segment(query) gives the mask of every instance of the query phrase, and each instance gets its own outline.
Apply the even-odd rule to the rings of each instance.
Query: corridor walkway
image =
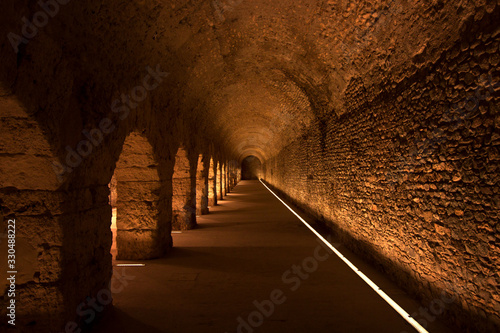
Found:
[[[311,232],[258,181],[241,181],[219,205],[210,209],[210,214],[198,217],[199,228],[174,235],[174,250],[165,258],[141,262],[145,267],[115,267],[115,274],[125,276],[126,285],[114,297],[115,309],[95,328],[94,332],[169,332],[173,333],[246,332],[290,333],[295,332],[415,332],[415,330],[372,290],[334,254],[329,255]],[[409,313],[417,311],[422,306],[410,299],[392,283],[341,247],[342,252]],[[429,332],[448,332],[436,319],[428,325]]]

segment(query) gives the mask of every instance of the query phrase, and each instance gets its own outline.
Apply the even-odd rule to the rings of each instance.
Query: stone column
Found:
[[[116,197],[117,259],[124,260],[150,259],[162,256],[165,250],[159,242],[161,238],[158,233],[160,190],[161,185],[156,164],[151,146],[145,137],[137,133],[131,133],[124,142],[124,146],[115,170],[117,197]]]
[[[172,201],[172,230],[183,230],[192,229],[196,224],[196,197],[195,193],[196,189],[196,177],[191,171],[191,164],[186,151],[182,148],[179,148],[176,155],[174,170],[172,181],[173,192]]]
[[[223,200],[222,177],[221,174],[222,174],[221,169],[221,165],[220,161],[218,162],[216,162],[216,196],[218,200]]]
[[[205,158],[200,154],[198,158],[197,168],[196,173],[196,215],[208,214],[208,187],[209,159]]]
[[[210,158],[209,164],[208,185],[208,206],[215,206],[217,203],[217,194],[216,173],[216,163],[214,163],[213,158]]]

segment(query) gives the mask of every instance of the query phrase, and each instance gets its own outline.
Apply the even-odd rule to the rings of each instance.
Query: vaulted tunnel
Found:
[[[263,248],[281,241],[262,234],[257,237],[210,233],[218,226],[252,227],[251,214],[264,214],[271,222],[261,225],[262,233],[273,225],[292,233],[285,222],[276,222],[283,214],[273,213],[255,196],[261,183],[240,180],[257,178],[312,220],[314,224],[409,295],[432,314],[409,313],[425,326],[441,320],[455,332],[500,332],[500,66],[500,2],[479,0],[425,1],[401,0],[353,1],[348,0],[246,1],[83,1],[43,0],[39,2],[6,0],[0,4],[0,208],[3,221],[0,241],[4,287],[1,294],[0,327],[21,332],[33,332],[93,330],[98,321],[82,315],[90,299],[101,300],[95,318],[110,318],[116,289],[116,261],[158,263],[194,258],[199,240],[212,247],[232,248],[253,238]],[[201,281],[202,276],[182,272],[165,280]],[[336,274],[317,283],[326,290],[335,284]],[[10,301],[15,300],[15,328],[8,320]],[[15,284],[6,283],[7,271],[17,271]],[[227,261],[235,252],[220,252],[215,257]],[[278,312],[276,322],[286,323],[289,317]],[[272,262],[271,256],[261,253],[260,260]],[[16,224],[15,241],[8,224]],[[14,284],[16,297],[8,296]],[[15,266],[6,266],[15,257]]]

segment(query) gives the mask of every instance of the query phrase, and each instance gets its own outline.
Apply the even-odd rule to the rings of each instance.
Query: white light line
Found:
[[[372,281],[344,256],[332,245],[320,234],[313,228],[300,216],[269,188],[266,184],[259,180],[281,203],[286,207],[308,228],[320,239],[340,258],[364,281],[395,310],[411,325],[415,328],[417,332],[422,333],[430,333],[423,327],[413,318],[398,304],[393,300]]]
[[[116,266],[121,267],[142,267],[146,265],[144,264],[134,264],[130,263],[132,264],[116,264]]]

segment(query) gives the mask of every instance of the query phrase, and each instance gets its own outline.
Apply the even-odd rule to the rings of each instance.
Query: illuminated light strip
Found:
[[[182,233],[182,231],[171,231],[172,234],[178,234]]]
[[[118,264],[115,266],[122,267],[142,267],[146,265],[144,264]]]
[[[320,234],[315,230],[300,216],[269,188],[266,184],[259,180],[281,203],[286,207],[308,228],[326,245],[340,258],[364,281],[397,312],[412,326],[420,333],[430,333],[423,327],[413,318],[398,304],[393,300],[379,287],[362,272],[344,256],[332,245]]]

